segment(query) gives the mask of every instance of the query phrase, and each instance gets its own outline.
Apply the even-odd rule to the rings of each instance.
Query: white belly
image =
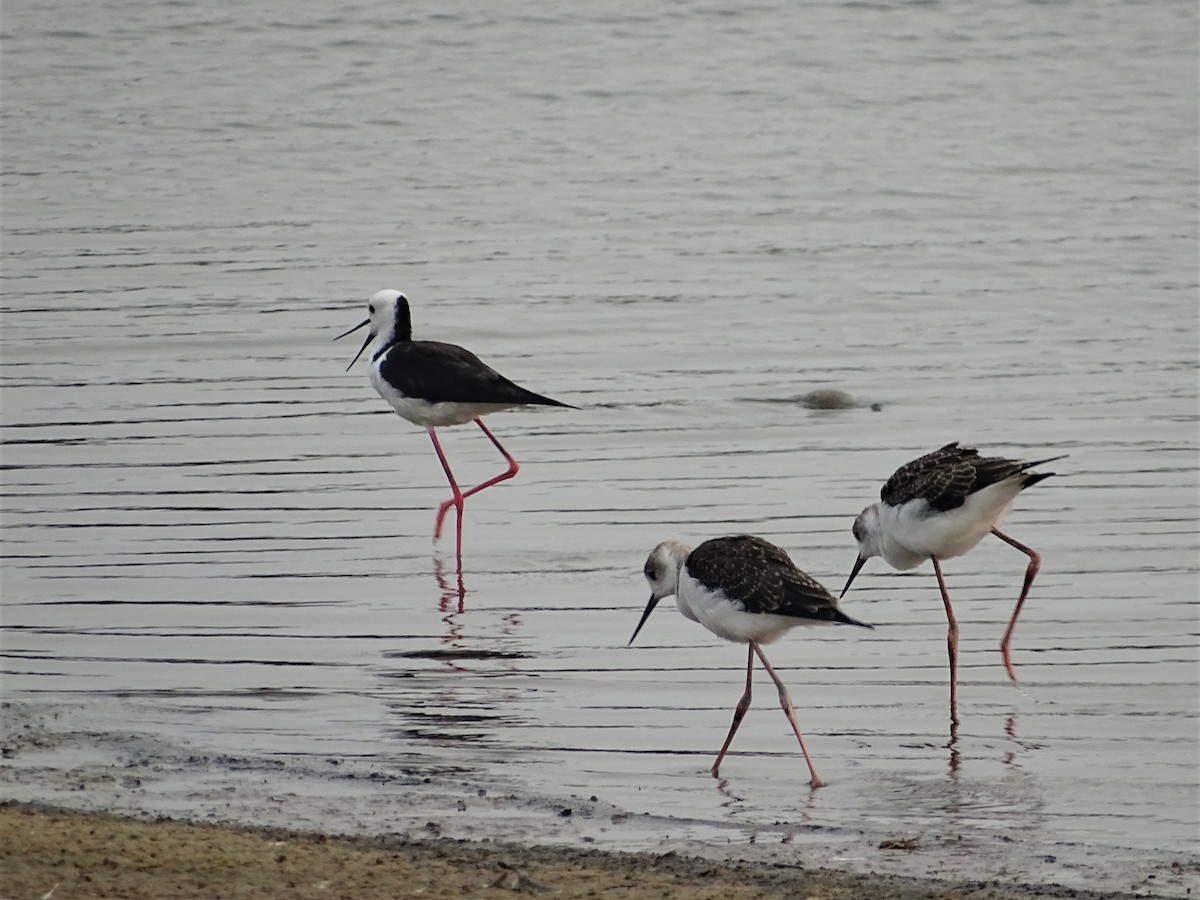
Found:
[[[377,393],[391,405],[398,415],[412,423],[426,428],[465,424],[488,414],[512,408],[518,404],[445,402],[433,403],[403,395],[379,375],[377,367],[372,366],[370,370],[370,380]]]
[[[898,508],[883,507],[880,513],[886,527],[882,550],[887,563],[898,569],[912,568],[929,558],[947,559],[963,555],[972,549],[1005,518],[1020,487],[1014,480],[992,485],[969,496],[963,506],[946,512],[932,511],[924,501],[913,501]]]
[[[714,634],[726,640],[741,643],[753,640],[761,644],[771,643],[795,626],[809,623],[794,617],[746,612],[740,603],[732,602],[719,592],[710,591],[690,576],[684,569],[680,574],[676,598],[679,609],[686,617],[701,624]]]

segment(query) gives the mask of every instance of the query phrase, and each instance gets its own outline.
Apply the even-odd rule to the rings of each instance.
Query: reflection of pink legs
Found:
[[[993,527],[992,533],[999,538],[1027,555],[1030,559],[1026,572],[1023,587],[1008,626],[1001,642],[1001,646],[1003,661],[1010,678],[1015,684],[1017,680],[1011,659],[1010,648],[1010,643],[1017,619],[1035,577],[1040,569],[1041,557],[1037,552],[1001,532]]]
[[[441,559],[435,554],[433,558],[435,579],[440,591],[438,610],[444,613],[453,612],[452,604],[456,605],[456,611],[461,614],[465,609],[465,595],[466,591],[463,576],[461,557],[458,561],[456,572],[456,585],[452,587],[446,577]]]
[[[514,477],[520,469],[517,462],[500,443],[480,418],[473,420],[509,463],[508,469],[500,474],[464,492],[460,490],[433,427],[428,429],[431,438],[453,493],[452,498],[440,504],[435,523],[435,540],[441,536],[444,519],[451,506],[455,507],[457,512],[457,552],[461,562],[461,542],[462,522],[465,499],[491,486]]]
[[[959,630],[939,562],[936,557],[931,557],[947,615],[948,623],[947,644],[950,668],[950,703],[951,723],[956,726],[959,722],[957,714],[957,663]]]

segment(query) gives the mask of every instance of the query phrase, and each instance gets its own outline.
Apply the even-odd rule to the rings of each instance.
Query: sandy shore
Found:
[[[214,756],[148,736],[96,729],[113,710],[75,705],[0,704],[6,731],[0,770],[0,900],[85,898],[282,897],[499,897],[522,893],[561,897],[800,898],[804,900],[954,898],[1189,898],[1200,874],[1200,860],[1187,853],[1140,854],[1128,849],[1014,842],[995,838],[794,826],[744,835],[667,817],[631,814],[594,797],[543,797],[507,791],[458,771],[384,769],[369,760]]]
[[[0,898],[121,898],[156,900],[199,897],[276,898],[489,898],[527,894],[561,898],[666,897],[747,900],[754,898],[806,898],[812,900],[946,900],[951,897],[990,900],[1037,897],[1085,900],[1134,895],[1099,894],[1054,886],[942,881],[877,875],[862,875],[749,862],[718,862],[675,854],[622,853],[437,839],[419,842],[393,836],[347,838],[275,829],[191,823],[165,819],[150,821],[22,804],[0,804]]]

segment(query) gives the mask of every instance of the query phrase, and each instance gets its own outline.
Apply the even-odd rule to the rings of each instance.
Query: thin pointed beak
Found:
[[[627,646],[631,646],[643,626],[659,601],[660,600],[652,595],[638,624]]]
[[[851,584],[867,560],[868,557],[858,556],[848,579],[839,597],[840,600],[848,590]]]
[[[367,337],[362,346],[348,367],[347,372],[351,368],[364,351],[374,337],[374,332],[370,332]],[[370,319],[367,319],[340,335],[333,339],[336,341],[370,324]]]

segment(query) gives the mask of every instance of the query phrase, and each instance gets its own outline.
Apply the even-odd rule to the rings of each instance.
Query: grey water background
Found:
[[[481,4],[14,3],[3,17],[3,693],[13,709],[55,708],[81,733],[139,735],[170,746],[285,765],[297,775],[284,819],[352,829],[391,815],[327,776],[331,766],[362,765],[377,782],[405,773],[454,773],[517,798],[594,798],[614,813],[586,839],[614,847],[771,843],[824,864],[888,866],[887,854],[824,852],[847,834],[922,835],[947,842],[930,865],[981,871],[1125,888],[1131,860],[1197,860],[1197,473],[1196,12],[1193,3],[934,2]],[[897,465],[955,438],[1009,456],[1071,455],[1019,501],[1006,529],[1045,557],[1013,642],[1021,689],[1007,683],[997,647],[1023,576],[1025,557],[994,539],[945,567],[962,627],[961,734],[948,743],[944,614],[929,567],[901,575],[872,560],[844,604],[877,629],[796,631],[768,651],[793,695],[825,788],[815,793],[765,677],[718,784],[706,775],[742,687],[744,654],[663,607],[626,649],[647,592],[639,568],[653,543],[748,530],[786,546],[800,566],[838,591],[855,556],[849,524]],[[462,343],[518,382],[581,408],[508,412],[490,424],[524,467],[515,480],[468,500],[461,609],[450,547],[430,543],[434,510],[447,491],[427,436],[390,413],[334,336],[362,319],[367,295],[385,286],[408,292],[418,336]],[[477,428],[442,432],[464,485],[503,468]],[[8,796],[38,795],[20,776],[78,763],[49,753],[6,760]],[[487,833],[475,796],[461,803],[438,820],[446,833]],[[810,411],[797,398],[818,387],[850,391],[861,407]],[[582,825],[517,828],[508,836],[564,841]],[[188,800],[160,785],[156,802],[186,812]],[[1063,867],[1072,847],[1094,850],[1076,872]]]

